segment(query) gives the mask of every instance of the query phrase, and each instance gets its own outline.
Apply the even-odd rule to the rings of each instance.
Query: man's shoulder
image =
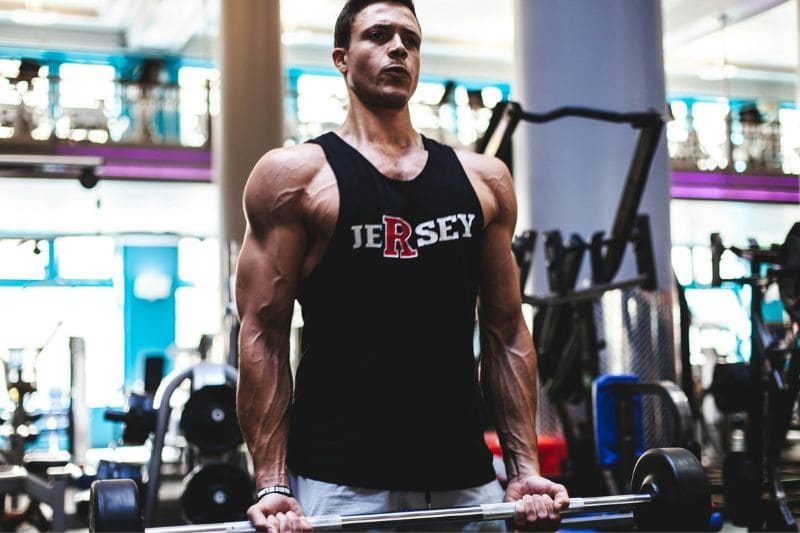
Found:
[[[486,181],[510,179],[510,171],[503,161],[493,156],[465,150],[455,150],[456,154],[463,167],[468,173]]]
[[[509,170],[505,163],[496,157],[469,151],[457,150],[456,153],[474,187],[483,207],[485,220],[489,221],[493,220],[500,214],[513,212],[515,204],[515,195],[513,181]],[[504,220],[512,220],[513,216],[504,218]]]
[[[251,180],[263,181],[272,185],[281,184],[293,184],[298,185],[314,178],[327,164],[323,150],[319,145],[311,143],[304,143],[299,145],[272,149],[263,155],[256,164],[251,175]]]
[[[308,143],[300,145],[273,149],[264,154],[255,165],[246,183],[244,194],[245,210],[252,215],[259,212],[286,213],[299,213],[308,190],[313,181],[323,174],[328,167],[324,153],[319,145]]]

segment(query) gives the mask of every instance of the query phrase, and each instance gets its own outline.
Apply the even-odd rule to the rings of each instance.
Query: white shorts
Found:
[[[335,484],[299,476],[290,475],[291,490],[307,516],[364,514],[394,512],[424,509],[428,508],[425,492],[413,491],[398,491],[371,489]],[[499,482],[495,480],[484,485],[466,489],[443,491],[430,491],[430,508],[442,508],[461,507],[503,502],[504,492]],[[462,523],[454,522],[437,525],[424,525],[425,530],[466,531],[506,531],[505,521],[486,521],[482,522]],[[414,531],[420,531],[419,526],[408,528]]]

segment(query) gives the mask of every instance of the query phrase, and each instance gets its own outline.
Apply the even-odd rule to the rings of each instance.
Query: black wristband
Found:
[[[282,485],[275,485],[273,486],[269,486],[258,490],[256,499],[257,501],[269,494],[280,494],[289,497],[293,497],[290,487]]]

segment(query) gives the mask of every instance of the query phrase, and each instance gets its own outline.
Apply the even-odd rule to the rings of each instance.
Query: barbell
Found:
[[[692,453],[682,448],[659,448],[646,451],[636,463],[631,480],[632,494],[584,498],[571,498],[569,506],[560,512],[566,525],[578,527],[597,519],[586,513],[629,513],[632,509],[633,521],[637,529],[645,531],[706,531],[710,529],[711,508],[710,487],[703,467]],[[393,526],[407,526],[456,521],[461,522],[510,519],[514,516],[516,501],[464,507],[355,515],[328,515],[307,517],[314,530],[365,529]],[[139,531],[143,530],[136,484],[127,480],[105,480],[94,482],[91,488],[90,531]],[[250,521],[210,524],[197,524],[146,529],[150,533],[175,533],[223,531],[241,533],[255,531]]]

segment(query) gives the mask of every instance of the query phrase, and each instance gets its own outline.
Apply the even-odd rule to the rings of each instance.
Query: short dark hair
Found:
[[[406,7],[413,13],[416,19],[416,13],[413,0],[347,0],[340,13],[336,21],[334,33],[334,48],[348,48],[350,43],[353,22],[358,13],[370,5],[375,3],[382,2],[397,3]]]

